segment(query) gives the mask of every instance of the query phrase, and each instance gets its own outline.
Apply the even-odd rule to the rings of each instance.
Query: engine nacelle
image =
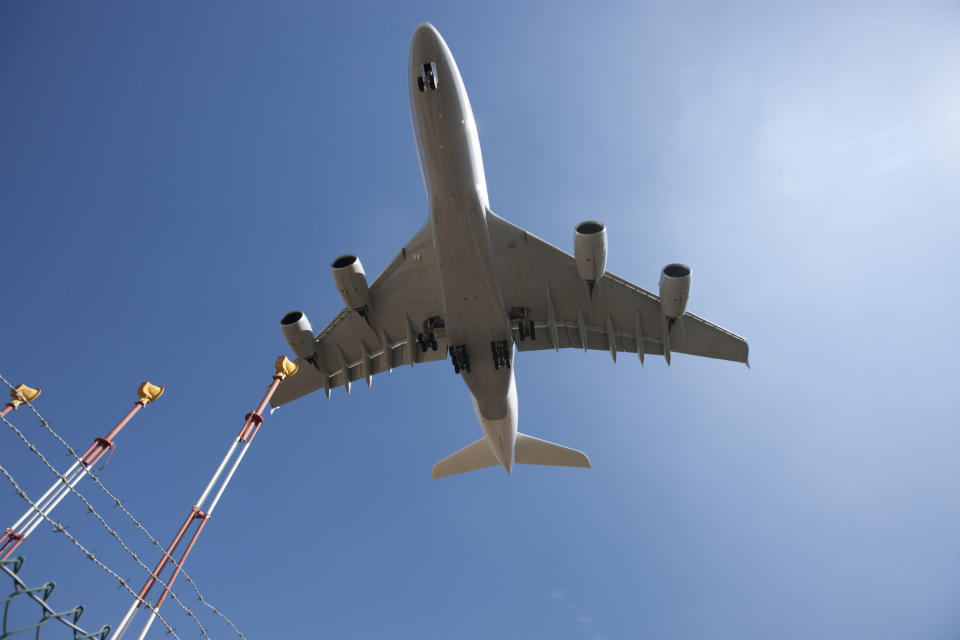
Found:
[[[280,322],[285,339],[296,356],[301,358],[313,357],[316,343],[311,324],[304,313],[298,310],[294,310],[284,315]]]
[[[347,306],[364,314],[368,308],[370,303],[369,291],[364,271],[360,260],[354,255],[347,254],[339,257],[331,264],[333,276],[338,290]]]
[[[602,277],[605,271],[605,265],[607,250],[607,238],[605,226],[601,222],[593,221],[586,221],[579,224],[575,229],[574,248],[574,254],[579,276],[591,286]]]
[[[671,319],[676,319],[683,315],[689,294],[691,279],[691,269],[687,265],[676,263],[663,267],[659,283],[660,289],[661,308],[664,316]]]

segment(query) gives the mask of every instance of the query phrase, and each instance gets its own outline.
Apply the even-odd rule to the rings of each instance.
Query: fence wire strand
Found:
[[[164,553],[166,549],[146,528],[101,481],[94,473],[92,469],[88,469],[87,474],[101,490],[105,495],[109,497],[150,541],[157,549]],[[224,614],[204,597],[196,583],[175,558],[171,555],[169,561],[180,569],[181,574],[193,588],[199,601],[231,627],[241,640],[246,640],[246,638],[233,621]],[[48,432],[66,448],[70,455],[79,461],[79,457],[75,450],[53,429],[51,425],[30,402],[24,401],[24,405],[28,406]],[[171,595],[190,616],[195,617],[177,598],[171,591]],[[13,385],[0,373],[0,380],[14,391]],[[152,576],[152,571],[144,565],[140,563],[147,571]]]

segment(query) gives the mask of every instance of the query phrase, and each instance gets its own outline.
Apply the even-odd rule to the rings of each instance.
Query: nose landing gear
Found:
[[[421,64],[421,73],[417,78],[417,84],[419,92],[425,92],[428,90],[436,90],[438,87],[438,80],[437,76],[436,63],[432,62]]]

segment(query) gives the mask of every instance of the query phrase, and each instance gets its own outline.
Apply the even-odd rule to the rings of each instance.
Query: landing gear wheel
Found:
[[[420,92],[424,92],[425,90],[425,85],[424,80],[422,76],[418,76],[417,78],[417,82],[418,88]]]

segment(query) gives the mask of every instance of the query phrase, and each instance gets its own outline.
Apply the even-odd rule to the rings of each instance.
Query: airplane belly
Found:
[[[494,266],[486,223],[489,206],[478,135],[472,109],[458,69],[450,51],[432,28],[419,29],[411,48],[409,73],[412,120],[430,208],[430,219],[439,267],[447,341],[451,348],[465,348],[470,365],[460,372],[474,399],[478,417],[496,449],[503,445],[501,462],[509,469],[516,426],[516,395],[512,372],[513,339]],[[509,357],[495,355],[498,342],[502,353],[509,353]]]
[[[441,213],[434,215],[434,238],[437,251],[448,341],[450,345],[466,344],[472,354],[485,347],[489,352],[489,342],[499,340],[508,340],[512,338],[488,246],[485,227],[482,218],[475,214],[452,216]]]
[[[444,306],[444,319],[449,345],[466,345],[471,355],[490,350],[490,341],[510,340],[511,336],[493,263],[486,225],[487,196],[473,114],[452,58],[443,47],[433,49],[428,41],[411,59],[412,73],[429,59],[439,80],[438,88],[422,91],[411,89],[411,102],[415,133],[430,206],[430,217],[439,266]]]

